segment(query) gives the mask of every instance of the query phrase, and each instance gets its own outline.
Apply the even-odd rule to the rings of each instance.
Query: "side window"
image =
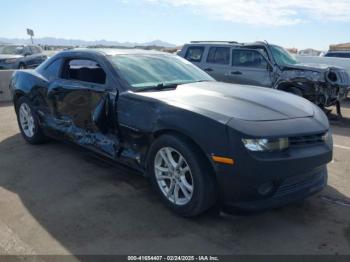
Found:
[[[331,54],[331,57],[347,58],[350,58],[350,53],[333,53],[335,54]]]
[[[29,46],[25,46],[23,49],[23,54],[26,55],[32,55],[32,52]]]
[[[210,63],[220,64],[227,65],[229,64],[230,56],[230,48],[226,47],[211,47],[207,58],[207,62]]]
[[[265,59],[259,52],[252,50],[233,50],[232,54],[232,64],[233,66],[242,67],[259,68],[263,69],[267,69],[268,65],[266,60]]]
[[[30,46],[31,53],[33,54],[37,54],[38,53],[37,50],[34,46]]]
[[[33,54],[37,54],[42,52],[41,48],[36,46],[31,46],[31,49]]]
[[[55,79],[59,77],[60,69],[61,69],[62,59],[58,59],[56,60],[46,67],[43,73],[44,76],[50,80]]]
[[[62,78],[66,79],[75,80],[92,83],[99,84],[105,84],[106,82],[106,74],[99,64],[92,60],[84,59],[73,59],[65,62],[64,67],[62,73]]]
[[[192,62],[200,62],[202,58],[204,50],[204,47],[202,46],[191,46],[190,48],[189,46],[186,52],[185,59]]]

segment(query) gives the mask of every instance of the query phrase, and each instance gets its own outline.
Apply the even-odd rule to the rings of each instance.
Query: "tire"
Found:
[[[199,215],[213,206],[217,199],[217,188],[215,180],[208,162],[200,151],[188,140],[179,136],[171,135],[163,135],[156,140],[152,145],[149,152],[147,164],[147,169],[150,176],[151,182],[164,204],[174,212],[184,217],[191,217]],[[169,151],[171,156],[169,158]]]
[[[27,68],[25,64],[24,63],[20,63],[18,69],[23,70]]]
[[[16,109],[17,119],[20,130],[23,137],[28,143],[33,144],[40,144],[46,142],[47,140],[46,136],[43,133],[41,128],[37,117],[34,111],[28,98],[22,96],[16,103]]]
[[[302,91],[298,88],[294,87],[291,87],[288,92],[289,92],[298,96],[303,97],[303,95]]]

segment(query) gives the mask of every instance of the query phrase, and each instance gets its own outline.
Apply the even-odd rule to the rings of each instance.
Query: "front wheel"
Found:
[[[46,138],[42,132],[38,119],[37,119],[29,100],[25,97],[21,97],[17,102],[16,104],[16,108],[17,118],[20,130],[23,137],[26,141],[32,144],[38,144],[42,143],[46,141]]]
[[[151,147],[149,155],[148,168],[151,178],[152,183],[165,205],[178,214],[182,216],[189,217],[198,215],[213,206],[217,198],[216,189],[216,184],[210,169],[208,162],[199,150],[190,142],[180,137],[171,135],[164,135],[156,140]]]
[[[20,62],[18,69],[22,70],[26,69],[26,68],[25,64],[21,63]]]

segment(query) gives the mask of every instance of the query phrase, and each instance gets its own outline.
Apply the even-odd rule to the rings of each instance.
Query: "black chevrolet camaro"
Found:
[[[163,202],[174,211],[183,216],[195,216],[214,206],[219,206],[225,210],[258,211],[272,208],[303,199],[323,189],[327,182],[327,164],[332,158],[332,139],[327,118],[319,108],[301,97],[272,89],[223,83],[215,81],[207,74],[180,57],[160,52],[136,50],[101,50],[77,49],[57,54],[32,71],[17,71],[13,76],[10,86],[21,132],[25,140],[32,144],[44,143],[49,137],[74,143],[103,157],[138,170],[150,179]]]

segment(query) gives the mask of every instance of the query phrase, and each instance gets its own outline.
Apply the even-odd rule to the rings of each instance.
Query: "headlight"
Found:
[[[286,149],[289,147],[289,139],[287,138],[278,138],[276,139],[242,139],[242,141],[244,145],[248,150],[253,151],[278,151]]]
[[[8,64],[15,63],[16,61],[16,59],[7,59],[3,61]]]

